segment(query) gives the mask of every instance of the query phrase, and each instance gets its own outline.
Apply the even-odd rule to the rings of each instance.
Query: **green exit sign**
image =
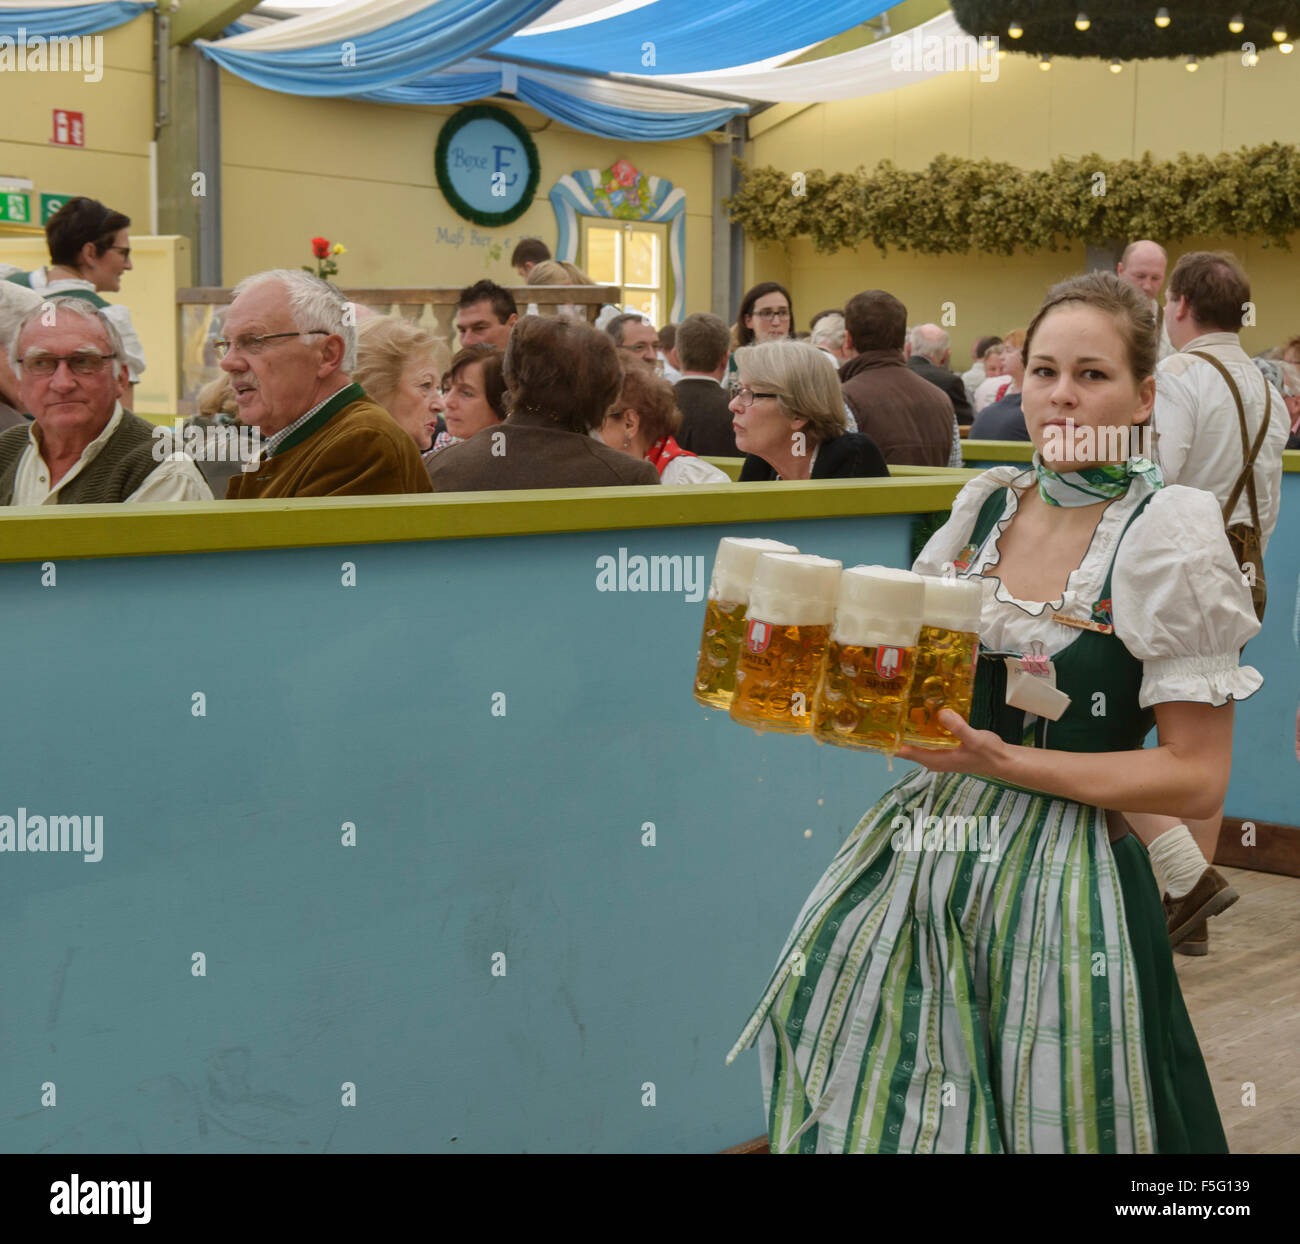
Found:
[[[40,195],[41,215],[40,223],[43,225],[47,224],[51,217],[56,213],[74,196],[65,194],[44,194]]]
[[[30,209],[30,198],[27,193],[11,191],[0,191],[0,221],[12,223],[28,224],[31,220]]]

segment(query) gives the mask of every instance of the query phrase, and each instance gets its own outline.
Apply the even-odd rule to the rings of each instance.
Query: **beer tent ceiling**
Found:
[[[229,71],[268,89],[315,96],[336,96],[415,104],[456,104],[504,92],[577,129],[616,139],[661,140],[705,133],[746,110],[749,97],[725,84],[728,70],[762,71],[888,9],[891,0],[563,0],[492,0],[356,0],[282,21],[238,23],[229,38],[196,42],[204,54]],[[681,90],[662,89],[670,75],[708,75],[708,85]]]

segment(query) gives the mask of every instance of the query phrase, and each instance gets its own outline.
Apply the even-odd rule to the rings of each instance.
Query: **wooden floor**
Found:
[[[1300,878],[1217,866],[1242,896],[1237,904],[1209,922],[1210,953],[1202,958],[1174,955],[1180,985],[1212,1080],[1230,1150],[1235,1153],[1300,1153],[1300,1027]],[[1242,1104],[1250,1084],[1254,1085],[1254,1106]]]

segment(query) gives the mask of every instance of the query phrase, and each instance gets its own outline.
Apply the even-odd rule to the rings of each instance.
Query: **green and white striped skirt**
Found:
[[[862,818],[803,907],[763,997],[726,1061],[758,1040],[772,1152],[1227,1152],[1213,1097],[1174,975],[1158,890],[1136,839],[1109,844],[1103,811],[967,775],[915,771],[899,782]]]

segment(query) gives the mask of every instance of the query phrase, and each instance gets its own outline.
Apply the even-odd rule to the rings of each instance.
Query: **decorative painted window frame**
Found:
[[[558,236],[555,258],[569,262],[576,261],[580,238],[578,216],[668,223],[669,283],[668,294],[669,322],[680,322],[685,313],[685,276],[684,267],[686,194],[664,178],[643,174],[649,194],[650,207],[635,214],[615,213],[606,202],[594,196],[604,185],[604,173],[597,169],[577,170],[558,179],[548,196],[556,215]]]

